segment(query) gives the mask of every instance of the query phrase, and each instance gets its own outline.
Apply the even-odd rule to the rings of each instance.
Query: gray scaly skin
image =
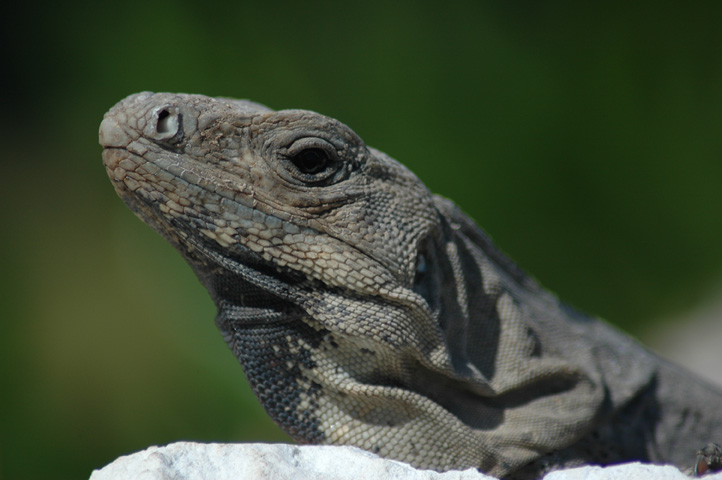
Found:
[[[104,164],[117,192],[130,209],[180,251],[218,306],[217,324],[269,415],[299,443],[353,445],[418,467],[442,471],[473,467],[499,477],[531,478],[553,469],[588,463],[605,464],[633,460],[671,463],[687,467],[702,444],[722,435],[722,393],[658,357],[603,322],[572,310],[538,285],[496,249],[487,236],[450,201],[430,193],[414,175],[398,162],[370,147],[341,122],[306,110],[275,111],[251,102],[201,96],[145,92],[124,99],[106,114],[100,129]]]

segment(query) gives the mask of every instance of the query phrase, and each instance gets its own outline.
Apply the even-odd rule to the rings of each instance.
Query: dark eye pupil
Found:
[[[324,150],[317,148],[310,148],[303,150],[291,158],[292,161],[297,168],[304,174],[315,174],[324,170],[329,162],[328,154]]]

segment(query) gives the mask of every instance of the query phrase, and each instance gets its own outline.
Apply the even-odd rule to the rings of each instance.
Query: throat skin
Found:
[[[499,477],[528,478],[565,466],[638,460],[682,464],[700,447],[722,431],[720,392],[662,360],[604,322],[573,310],[540,286],[496,248],[487,235],[451,201],[433,194],[403,165],[370,146],[340,121],[304,109],[275,111],[254,102],[197,95],[143,92],[123,99],[106,113],[99,132],[104,164],[115,190],[128,207],[182,254],[218,306],[216,323],[268,414],[299,443],[351,445],[422,468],[440,471],[474,468]]]

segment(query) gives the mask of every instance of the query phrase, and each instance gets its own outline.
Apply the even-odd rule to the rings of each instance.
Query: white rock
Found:
[[[635,463],[630,463],[605,467],[593,466],[588,466],[554,472],[547,474],[543,480],[652,480],[690,480],[690,478],[684,474],[678,469],[672,466],[664,466]]]
[[[644,464],[637,462],[604,467],[592,466],[588,466],[553,472],[546,475],[543,480],[692,480],[690,477],[683,473],[676,467],[667,465],[667,466]],[[722,480],[722,472],[717,474],[704,476],[702,480]]]
[[[105,467],[92,473],[90,480],[250,480],[271,479],[288,480],[305,479],[334,480],[383,479],[406,480],[496,480],[473,470],[449,472],[442,474],[425,470],[417,470],[403,463],[382,459],[370,453],[351,447],[317,446],[301,446],[282,444],[206,444],[179,442],[163,447],[151,447],[143,451],[119,458]]]
[[[206,444],[186,442],[181,442],[162,447],[151,447],[143,451],[119,458],[105,467],[92,473],[90,480],[257,480],[261,479],[286,480],[308,479],[333,480],[497,480],[473,469],[441,473],[425,470],[418,470],[399,462],[382,459],[370,453],[351,447],[321,446],[301,446],[282,444]],[[542,480],[691,480],[675,467],[633,463],[605,467],[589,466],[553,472],[546,475]],[[703,480],[722,480],[722,472],[714,475],[705,476]]]

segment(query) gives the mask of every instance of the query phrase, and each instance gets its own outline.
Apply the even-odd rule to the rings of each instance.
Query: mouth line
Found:
[[[224,249],[216,242],[192,235],[184,236],[177,233],[181,230],[172,219],[158,214],[153,202],[145,199],[130,192],[124,200],[130,209],[156,232],[162,236],[185,258],[200,280],[218,302],[219,308],[223,303],[226,316],[232,315],[235,320],[248,326],[290,321],[303,314],[289,314],[299,309],[302,297],[298,292],[299,287],[309,281],[303,274],[291,270],[282,272],[271,263],[265,261],[247,247],[239,244],[232,250]],[[219,270],[224,273],[219,276]]]
[[[205,219],[206,227],[196,226],[190,217],[172,215],[161,208],[164,200],[159,200],[154,192],[163,193],[154,187],[155,179],[146,186],[135,189],[125,178],[136,181],[136,168],[141,168],[145,165],[150,165],[194,189],[206,190],[218,197],[212,202],[219,203],[235,204],[238,210],[232,213],[243,211],[241,218],[250,219],[255,211],[277,218],[281,222],[295,223],[292,218],[282,218],[277,210],[272,214],[266,211],[276,209],[259,198],[254,192],[248,193],[224,187],[221,191],[208,189],[201,185],[201,181],[192,182],[163,162],[157,162],[124,147],[108,146],[104,149],[103,161],[117,193],[131,211],[185,255],[192,255],[194,250],[201,261],[205,258],[211,263],[223,265],[225,260],[232,259],[236,265],[235,270],[244,271],[243,265],[270,277],[282,278],[293,284],[306,277],[301,273],[293,270],[279,269],[270,262],[264,260],[256,253],[239,241],[234,243],[230,247],[199,233],[202,228],[206,228],[211,232],[215,232],[211,214]],[[133,163],[133,168],[123,167],[124,160]],[[237,234],[243,236],[245,228],[238,226]],[[247,278],[253,283],[250,273]],[[160,176],[156,172],[153,177]]]
[[[222,171],[215,174],[216,169],[192,159],[188,160],[180,156],[161,156],[137,150],[134,146],[105,145],[103,152],[103,160],[117,193],[134,213],[181,252],[198,273],[219,268],[237,272],[249,285],[273,291],[274,296],[298,302],[298,292],[292,286],[310,282],[326,283],[322,278],[303,269],[287,267],[261,255],[246,245],[246,229],[259,228],[254,223],[266,223],[267,227],[278,231],[277,235],[302,231],[308,236],[325,236],[357,251],[357,247],[348,244],[342,236],[336,236],[336,232],[320,230],[318,225],[313,222],[316,212],[305,212],[269,201],[263,193]],[[177,199],[165,197],[165,190],[173,191],[182,198],[191,199],[190,207],[179,205]],[[385,268],[384,260],[359,250],[359,256],[364,255]],[[293,225],[294,230],[286,230],[285,224]],[[190,208],[190,212],[181,213],[180,209]],[[270,254],[277,261],[280,254]]]

